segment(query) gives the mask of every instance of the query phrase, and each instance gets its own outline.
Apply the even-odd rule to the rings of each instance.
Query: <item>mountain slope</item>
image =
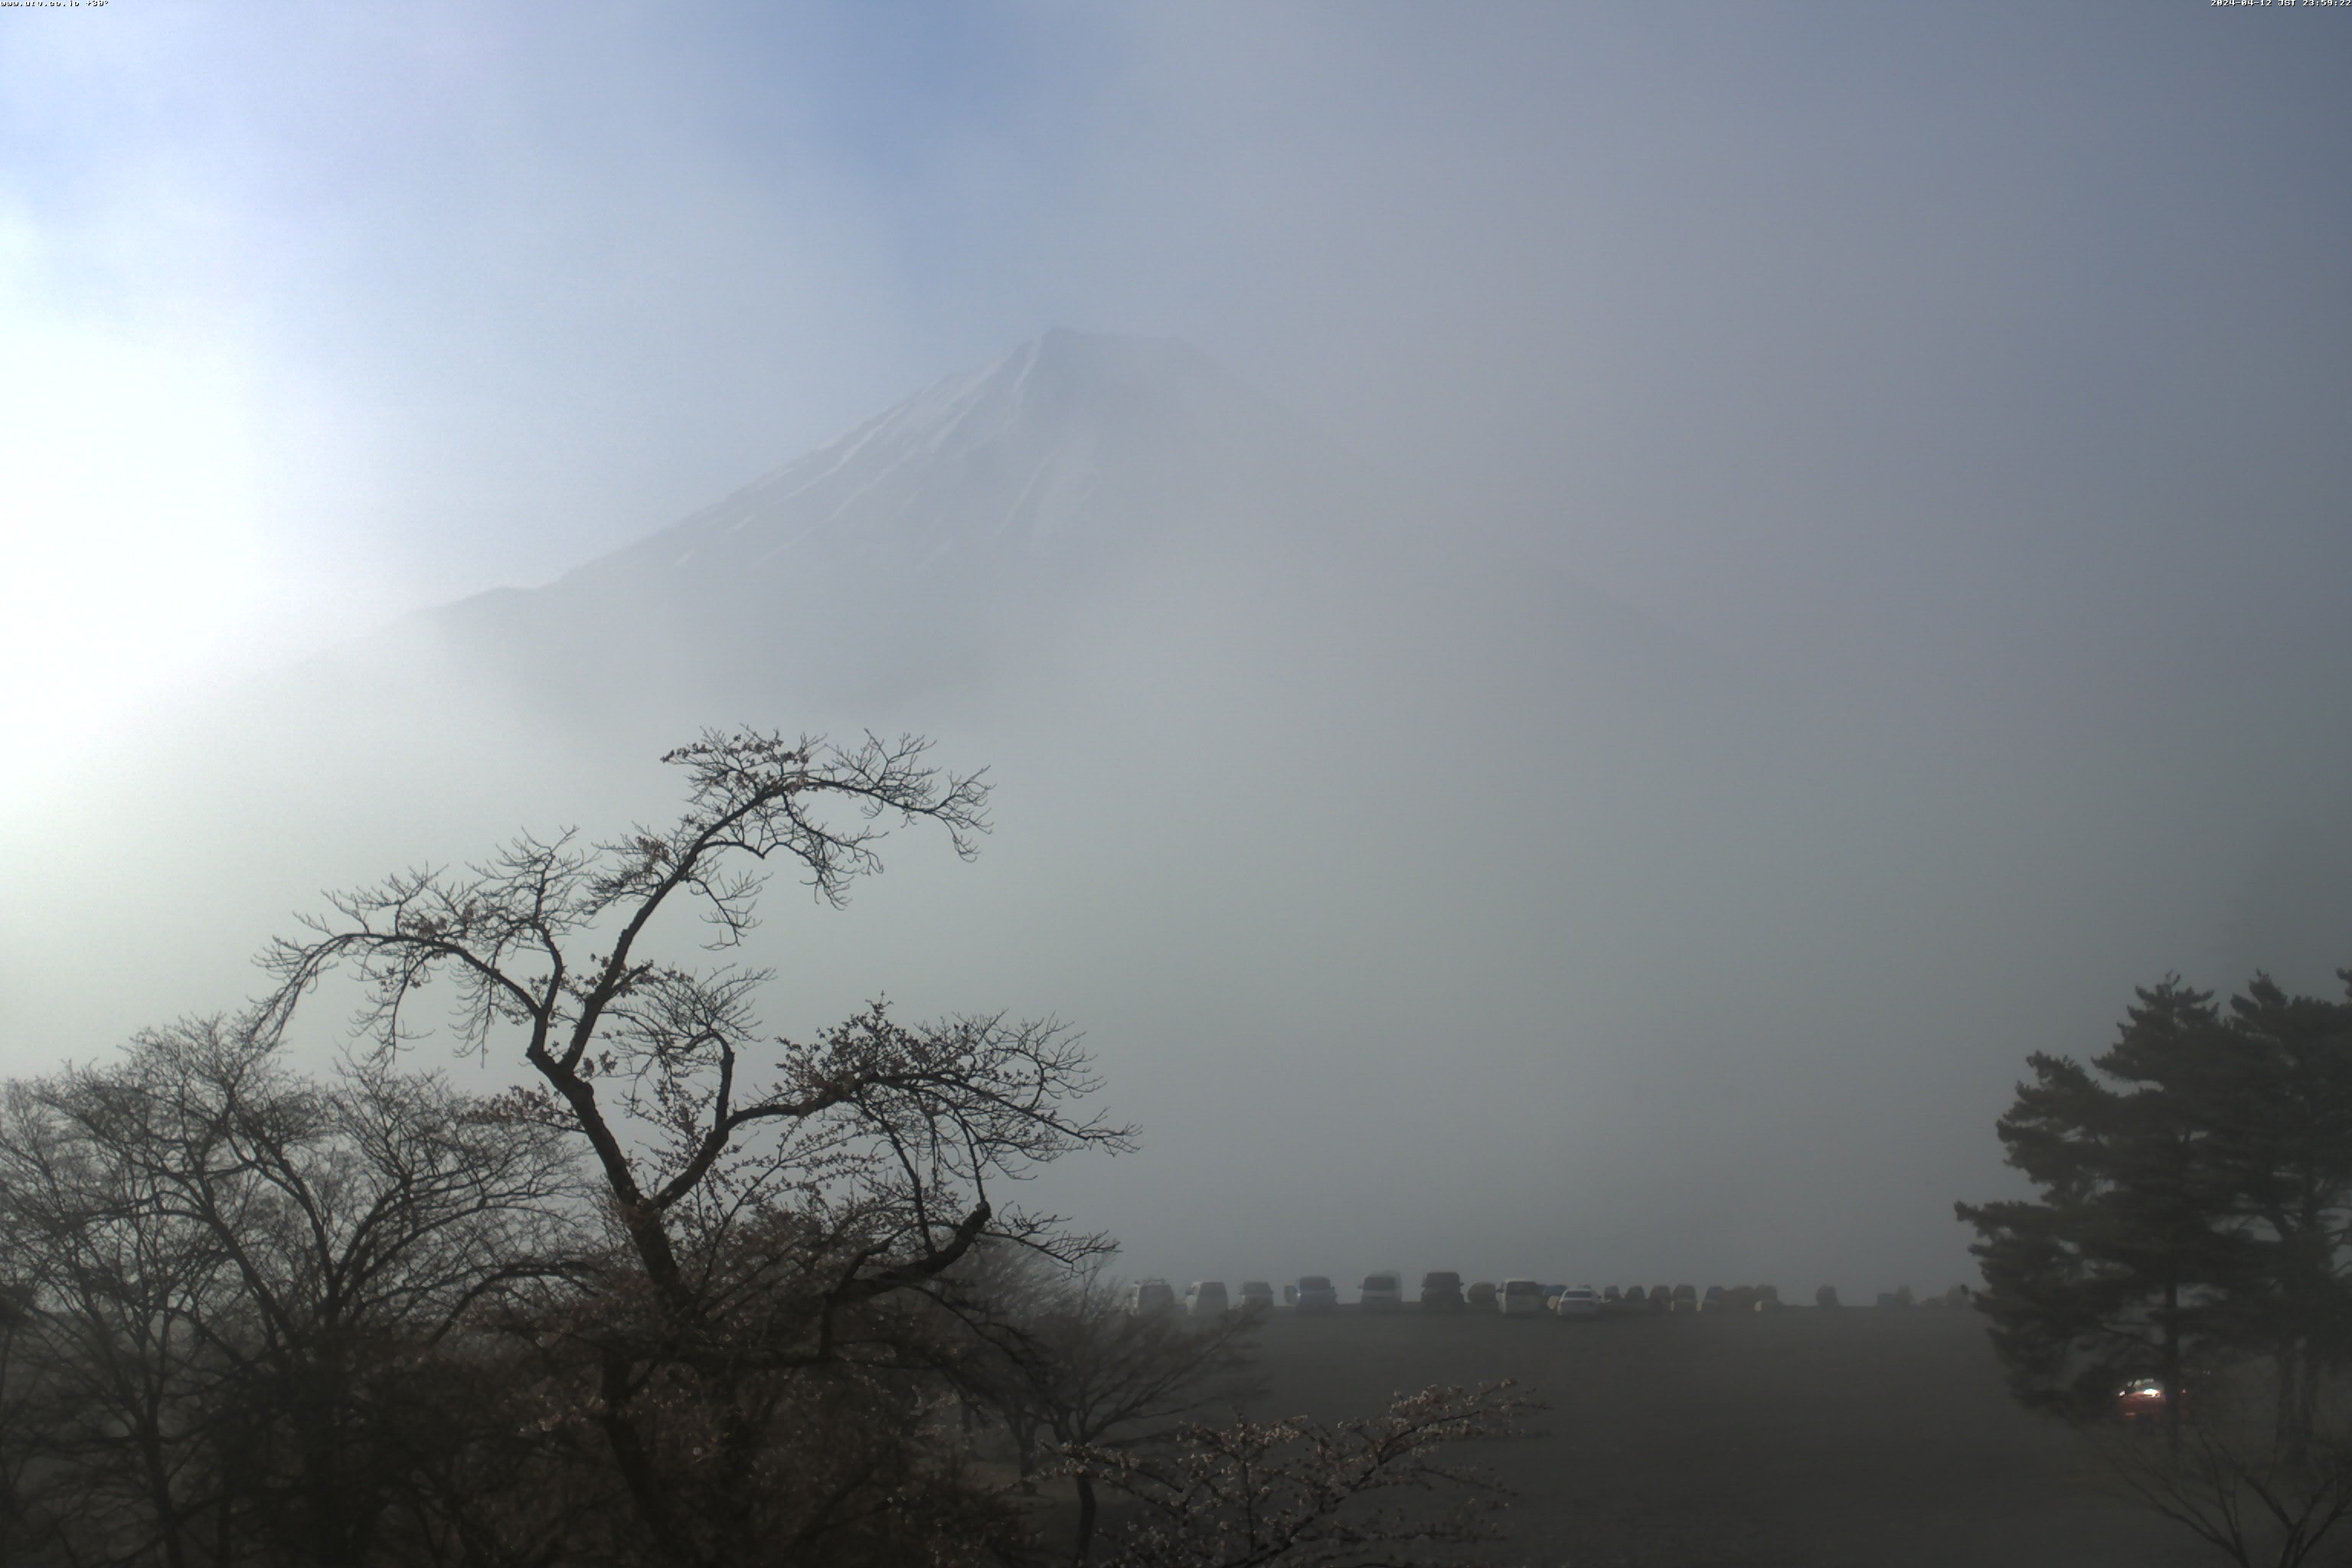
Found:
[[[782,708],[838,722],[881,704],[921,717],[929,698],[959,700],[1020,670],[1077,658],[1108,606],[1192,595],[1196,623],[1405,649],[1442,661],[1507,626],[1575,650],[1577,662],[1622,666],[1630,658],[1665,667],[1692,657],[1662,629],[1552,570],[1488,557],[1459,520],[1419,516],[1305,423],[1183,343],[1055,330],[982,368],[945,380],[699,511],[539,588],[488,594],[426,616],[421,630],[548,712],[654,702],[674,719],[680,701],[719,722]]]
[[[615,575],[638,584],[662,574],[693,574],[716,563],[774,587],[800,557],[824,552],[837,565],[891,571],[920,566],[972,574],[1066,555],[1098,556],[1150,535],[1205,525],[1218,510],[1260,500],[1283,448],[1308,445],[1297,423],[1186,344],[1053,331],[978,371],[951,376],[695,515],[571,574],[583,582]]]

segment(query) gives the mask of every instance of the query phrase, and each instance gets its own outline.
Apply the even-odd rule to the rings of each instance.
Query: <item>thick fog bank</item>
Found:
[[[1117,1112],[1144,1125],[1141,1153],[1050,1170],[1026,1199],[1121,1236],[1132,1271],[1235,1279],[1400,1267],[1581,1279],[1939,1287],[1969,1272],[1950,1200],[2003,1189],[1991,1126],[2029,1050],[2096,1051],[2133,986],[2173,968],[2228,986],[2255,962],[2309,989],[2352,953],[2330,791],[2342,775],[2345,699],[2324,680],[2192,693],[2172,706],[2098,705],[2057,669],[2042,689],[1900,701],[1864,671],[1828,683],[1646,616],[1445,504],[1443,486],[1394,484],[1180,348],[1060,336],[937,388],[685,522],[544,587],[473,599],[181,713],[7,828],[1,1001],[17,1068],[100,1051],[139,1024],[234,1005],[259,984],[246,959],[327,888],[481,856],[520,826],[609,834],[671,814],[677,795],[656,755],[708,725],[932,734],[944,766],[990,768],[996,830],[969,867],[919,830],[887,843],[888,872],[835,913],[780,875],[746,960],[777,966],[767,1022],[799,1037],[884,993],[908,1012],[1055,1013],[1087,1032]],[[339,1018],[321,1005],[299,1031],[304,1052],[331,1051]]]

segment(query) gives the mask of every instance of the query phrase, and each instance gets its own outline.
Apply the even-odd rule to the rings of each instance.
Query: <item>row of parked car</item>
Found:
[[[1549,1313],[1568,1319],[1649,1312],[1771,1311],[1782,1305],[1773,1286],[1709,1287],[1703,1294],[1691,1285],[1593,1289],[1521,1279],[1465,1283],[1455,1271],[1433,1271],[1422,1277],[1416,1305],[1424,1311],[1495,1311],[1507,1316]],[[1180,1310],[1194,1316],[1218,1316],[1231,1310],[1272,1310],[1278,1306],[1302,1312],[1333,1310],[1340,1305],[1339,1291],[1329,1277],[1310,1274],[1282,1287],[1279,1298],[1270,1281],[1246,1280],[1234,1293],[1220,1280],[1195,1281],[1179,1296],[1169,1281],[1149,1278],[1132,1287],[1129,1308],[1139,1314]],[[1358,1310],[1369,1312],[1401,1310],[1407,1304],[1402,1275],[1380,1270],[1365,1277],[1359,1289]]]
[[[1417,1305],[1427,1311],[1495,1310],[1504,1315],[1553,1314],[1570,1318],[1667,1313],[1771,1312],[1783,1306],[1774,1285],[1709,1286],[1702,1292],[1690,1284],[1594,1288],[1542,1283],[1528,1278],[1465,1284],[1454,1271],[1433,1271],[1422,1277]],[[1339,1293],[1331,1278],[1310,1274],[1279,1289],[1265,1280],[1246,1280],[1233,1293],[1222,1280],[1195,1281],[1180,1295],[1165,1279],[1146,1279],[1130,1289],[1129,1310],[1140,1314],[1179,1310],[1196,1316],[1213,1316],[1234,1310],[1272,1310],[1278,1306],[1307,1313],[1338,1309]],[[1373,1312],[1402,1310],[1407,1302],[1401,1273],[1376,1270],[1359,1286],[1358,1310]],[[1908,1286],[1876,1295],[1879,1309],[1969,1305],[1973,1296],[1967,1285],[1956,1284],[1944,1292],[1916,1299]],[[1814,1293],[1815,1306],[1834,1309],[1843,1305],[1836,1288],[1824,1285]]]

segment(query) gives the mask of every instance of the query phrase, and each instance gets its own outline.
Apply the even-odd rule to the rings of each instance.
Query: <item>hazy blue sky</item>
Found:
[[[11,534],[4,710],[21,746],[74,731],[115,698],[240,646],[557,573],[778,463],[919,384],[1055,324],[1183,334],[1285,395],[1365,450],[1426,458],[1469,516],[1539,532],[1587,574],[1675,620],[1852,668],[1860,654],[1951,688],[2049,652],[2140,668],[2179,645],[2260,664],[2298,618],[2328,616],[2352,563],[2345,525],[2352,15],[2190,4],[1935,7],[1160,6],[170,5],[10,13],[0,41],[0,517]]]

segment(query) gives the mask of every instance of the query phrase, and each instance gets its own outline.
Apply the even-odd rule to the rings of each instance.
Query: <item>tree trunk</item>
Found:
[[[609,1449],[623,1478],[635,1513],[650,1536],[660,1561],[673,1568],[698,1568],[679,1532],[663,1482],[636,1427],[626,1412],[630,1363],[625,1352],[609,1349],[603,1352],[600,1383],[602,1411],[600,1420]]]
[[[2182,1369],[2178,1331],[2179,1287],[2177,1281],[2166,1282],[2166,1305],[2161,1357],[2161,1372],[2164,1394],[2163,1418],[2168,1461],[2178,1464],[2181,1441]]]
[[[142,1423],[140,1451],[145,1483],[154,1502],[157,1526],[166,1568],[187,1568],[187,1556],[181,1518],[158,1436],[152,1423]]]
[[[1090,1478],[1081,1474],[1075,1479],[1079,1502],[1079,1513],[1073,1563],[1083,1565],[1089,1556],[1097,1514],[1097,1499]]]
[[[2303,1348],[2299,1367],[2300,1384],[2298,1394],[2294,1461],[2300,1465],[2308,1456],[2317,1418],[2321,1368],[2319,1345],[2307,1342]]]
[[[2274,1421],[2273,1442],[2275,1449],[2282,1454],[2291,1453],[2294,1447],[2295,1413],[2298,1393],[2298,1361],[2295,1343],[2291,1336],[2282,1336],[2276,1350],[2277,1404]]]

